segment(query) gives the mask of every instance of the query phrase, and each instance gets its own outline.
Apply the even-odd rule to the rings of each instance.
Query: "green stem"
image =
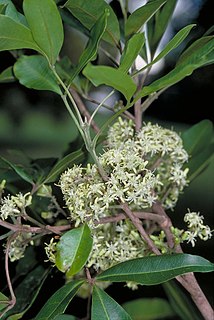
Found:
[[[92,114],[90,119],[89,121],[89,125],[91,125],[91,123],[96,114],[103,105],[108,99],[110,97],[114,94],[115,90],[112,90],[100,103],[97,107]]]

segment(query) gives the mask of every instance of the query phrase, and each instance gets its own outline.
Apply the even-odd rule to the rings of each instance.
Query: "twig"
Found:
[[[158,249],[155,245],[153,241],[150,238],[144,229],[141,222],[139,218],[132,213],[134,212],[132,212],[127,204],[122,202],[121,204],[121,208],[123,209],[126,214],[130,219],[137,229],[141,235],[143,239],[147,244],[150,250],[156,254],[159,255],[161,255],[160,251]]]
[[[16,236],[18,232],[16,232],[8,238],[6,247],[5,256],[5,271],[7,282],[11,297],[10,301],[8,301],[8,305],[4,311],[0,314],[0,317],[4,317],[2,316],[11,309],[13,308],[16,303],[16,297],[14,293],[10,277],[9,270],[9,264],[8,266],[9,258],[9,252],[11,243],[16,237]]]
[[[88,123],[90,121],[91,117],[90,113],[88,111],[85,106],[85,105],[82,100],[78,93],[72,88],[69,88],[70,91],[78,107],[80,112],[83,116],[83,117],[87,119]],[[99,128],[93,119],[91,121],[91,126],[93,130],[97,133],[101,130]]]

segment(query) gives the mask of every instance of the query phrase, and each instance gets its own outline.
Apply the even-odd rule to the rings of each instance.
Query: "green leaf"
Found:
[[[190,62],[199,64],[203,65],[214,61],[214,36],[206,36],[197,40],[191,44],[191,46],[186,49],[180,56],[177,62],[176,66],[183,65]],[[211,54],[211,61],[205,61],[205,59],[208,60],[207,57],[210,52]]]
[[[34,319],[35,320],[51,320],[55,319],[55,317],[63,313],[66,309],[70,302],[76,294],[81,285],[83,284],[84,280],[75,280],[77,281],[73,281],[69,282],[55,292],[48,300],[42,308]]]
[[[170,52],[174,49],[178,47],[184,40],[195,25],[196,24],[193,24],[186,26],[182,29],[169,41],[165,47],[156,57],[153,61],[146,66],[146,68],[154,64],[160,60],[164,57]]]
[[[68,0],[65,5],[65,6],[72,14],[74,16],[89,30],[91,29],[102,14],[104,13],[105,9],[108,9],[110,13],[106,30],[103,36],[104,40],[114,45],[118,45],[119,40],[120,38],[120,34],[119,23],[115,14],[111,7],[104,1],[96,0],[90,1],[92,0]]]
[[[105,11],[96,22],[92,28],[90,34],[90,38],[85,49],[80,57],[78,64],[74,69],[70,79],[69,82],[71,83],[73,80],[87,64],[89,62],[95,59],[97,54],[99,43],[106,29],[107,25],[107,19],[109,15],[109,12],[106,8]]]
[[[153,57],[160,42],[163,36],[168,25],[176,5],[177,1],[178,0],[169,0],[171,1],[166,1],[166,2],[155,14],[148,22],[147,26],[148,34],[148,40],[151,53],[152,58]]]
[[[112,67],[106,66],[95,66],[91,64],[88,64],[83,71],[83,74],[96,86],[103,84],[110,86],[119,91],[123,94],[128,101],[130,100],[136,90],[136,86],[134,82],[129,75],[123,74],[125,73],[121,71]]]
[[[145,257],[131,260],[124,262],[110,268],[102,273],[96,277],[97,280],[106,281],[117,282],[132,281],[136,282],[140,284],[149,285],[153,285],[162,283],[167,281],[179,275],[184,274],[190,272],[210,272],[214,270],[214,264],[205,259],[201,257],[187,254],[174,254],[172,255],[166,255]]]
[[[173,310],[167,301],[163,299],[159,298],[145,298],[141,299],[138,299],[127,302],[124,304],[122,306],[131,317],[132,320],[155,320],[164,319],[169,317],[172,318],[175,314]]]
[[[10,167],[12,169],[24,180],[32,184],[33,182],[32,176],[29,175],[23,167],[12,163],[6,159],[2,157],[0,157],[0,160]]]
[[[24,0],[23,7],[24,12],[28,23],[33,35],[35,41],[45,54],[48,59],[52,65],[54,65],[62,46],[64,37],[63,32],[63,28],[61,18],[56,5],[53,0]]]
[[[14,82],[15,80],[13,73],[13,68],[14,67],[10,66],[0,73],[0,83],[5,83]]]
[[[7,307],[8,305],[9,298],[2,293],[0,291],[0,311],[1,311]],[[5,300],[5,304],[4,302]]]
[[[75,274],[80,271],[85,264],[91,251],[93,242],[90,232],[90,230],[86,223],[84,225],[78,228],[75,228],[63,234],[56,246],[56,265],[59,270],[63,272],[67,272],[67,276],[69,277]]]
[[[60,95],[61,95],[61,91],[53,74],[50,68],[47,60],[42,56],[38,55],[28,56],[22,55],[14,65],[14,75],[18,78],[20,83],[28,88],[39,90],[47,90],[52,91]]]
[[[120,63],[119,70],[124,72],[127,73],[130,68],[137,57],[141,49],[145,42],[145,37],[143,33],[136,33],[138,34],[134,34],[126,44],[122,55],[121,58]]]
[[[146,4],[139,8],[130,15],[126,23],[125,28],[125,34],[126,38],[127,38],[136,33],[139,32],[142,27],[155,13],[166,1],[167,0],[152,0],[154,1],[150,1]]]
[[[144,97],[164,88],[167,88],[180,81],[187,76],[191,75],[194,70],[198,68],[208,64],[214,61],[214,37],[207,37],[206,41],[203,41],[203,44],[198,40],[200,42],[200,46],[194,46],[195,51],[191,50],[191,54],[185,54],[182,59],[182,63],[178,63],[175,68],[166,75],[158,79],[148,86],[145,86],[136,96],[134,102],[140,98]]]
[[[214,145],[213,143],[209,145],[209,146],[189,160],[186,166],[188,168],[189,168],[188,176],[188,180],[191,182],[206,169],[209,164],[210,164],[214,157]]]
[[[13,309],[7,312],[6,314],[7,316],[7,320],[11,320],[20,319],[25,312],[31,307],[37,296],[48,274],[47,268],[46,270],[45,268],[40,265],[30,272],[27,275],[24,279],[18,286],[15,290],[15,294],[17,299],[16,304]]]
[[[195,156],[196,155],[207,147],[210,143],[212,139],[213,135],[213,125],[211,121],[209,120],[203,120],[201,121],[182,133],[181,138],[182,136],[183,144],[185,149],[191,156]]]
[[[81,162],[84,158],[84,153],[82,149],[78,149],[80,150],[71,153],[67,155],[63,158],[59,160],[51,170],[48,175],[45,179],[43,183],[46,183],[55,182],[58,177],[65,169],[74,164],[77,164]]]
[[[8,0],[4,1],[7,3],[6,10],[5,8],[5,12],[4,14],[9,17],[15,21],[24,25],[27,27],[28,27],[28,26],[25,16],[19,12],[17,10],[12,1]]]
[[[92,306],[91,319],[94,320],[101,320],[99,319],[106,320],[131,320],[131,318],[125,310],[112,298],[104,291],[96,286],[93,287],[92,302]]]
[[[21,49],[26,48],[35,50],[39,52],[41,51],[34,40],[31,32],[30,29],[23,25],[19,23],[18,23],[9,17],[8,16],[0,15],[0,51],[8,50]]]
[[[0,14],[3,14],[5,10],[6,6],[5,4],[1,4],[1,1],[0,3]]]
[[[166,293],[171,305],[173,309],[180,318],[180,319],[185,320],[201,320],[201,317],[198,316],[196,308],[194,307],[192,302],[188,297],[179,287],[174,281],[170,281],[163,284],[163,287]]]
[[[24,257],[17,262],[16,269],[16,276],[19,277],[28,273],[35,267],[38,262],[36,258],[36,254],[35,249],[33,246],[30,246],[26,248],[25,252]]]
[[[74,320],[78,319],[74,316],[65,314],[61,314],[57,316],[53,319],[56,320]]]

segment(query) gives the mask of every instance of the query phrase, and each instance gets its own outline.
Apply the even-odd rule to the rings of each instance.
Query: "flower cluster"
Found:
[[[198,213],[189,211],[189,212],[185,214],[184,219],[184,220],[187,224],[188,229],[185,233],[185,240],[186,240],[191,243],[194,248],[195,245],[196,239],[198,236],[201,240],[205,241],[211,238],[212,237],[212,233],[209,226],[208,225],[204,225],[203,222],[204,217],[198,212]]]
[[[30,240],[32,236],[32,233],[28,232],[21,232],[23,233],[19,233],[14,240],[10,243],[9,254],[10,261],[13,262],[22,258],[23,257],[24,257],[25,250],[31,240]]]
[[[103,180],[96,165],[89,165],[85,168],[76,165],[62,174],[59,183],[68,209],[70,213],[70,218],[77,226],[82,223],[87,223],[91,229],[93,238],[93,248],[87,263],[88,267],[104,270],[117,263],[133,258],[142,257],[148,254],[148,248],[137,231],[129,221],[122,221],[112,224],[102,224],[98,222],[104,217],[110,217],[115,214],[122,212],[122,204],[127,203],[132,211],[138,211],[151,208],[155,200],[161,200],[166,208],[173,208],[176,203],[179,194],[187,183],[186,176],[188,171],[182,169],[183,164],[188,160],[187,152],[183,148],[181,138],[173,131],[148,123],[136,134],[133,121],[120,119],[110,128],[108,135],[108,147],[103,154],[99,156],[98,160],[106,175],[107,179]],[[160,251],[166,252],[166,244]]]
[[[179,195],[187,184],[187,177],[188,169],[183,169],[184,163],[188,161],[188,155],[183,146],[182,141],[178,134],[172,130],[166,129],[156,124],[154,126],[150,123],[145,124],[138,133],[134,134],[134,123],[130,119],[129,121],[120,119],[109,129],[108,138],[109,147],[120,152],[129,148],[133,155],[138,156],[145,161],[147,161],[147,168],[156,176],[159,181],[154,188],[155,193],[157,194],[159,199],[163,204],[166,209],[173,209],[176,204]]]
[[[7,217],[14,217],[19,216],[23,213],[25,208],[30,205],[31,205],[32,197],[30,194],[31,193],[28,193],[24,195],[21,193],[18,194],[13,196],[11,196],[9,195],[1,200],[0,207],[0,216],[2,220],[5,220],[9,218]]]

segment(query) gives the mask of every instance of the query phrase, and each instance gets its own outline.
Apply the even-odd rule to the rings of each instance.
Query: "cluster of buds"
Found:
[[[9,195],[1,200],[0,207],[0,218],[3,220],[5,220],[9,218],[10,217],[14,217],[21,216],[24,212],[25,208],[31,205],[32,197],[29,192],[23,195],[24,194],[20,193],[18,195],[12,196]]]

